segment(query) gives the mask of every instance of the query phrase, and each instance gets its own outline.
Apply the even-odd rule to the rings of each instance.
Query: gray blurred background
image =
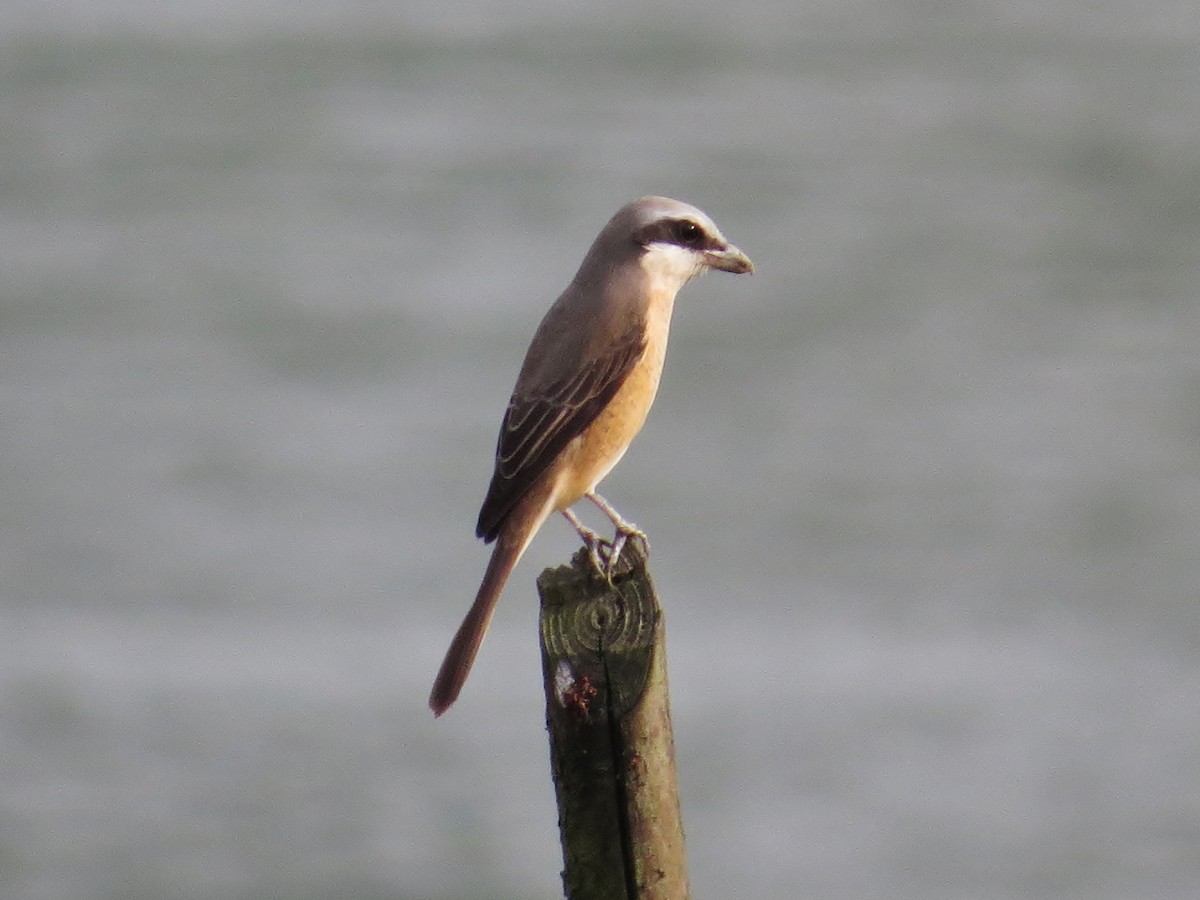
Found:
[[[653,569],[667,612],[680,779],[696,898],[1195,898],[1200,871],[1200,14],[1193,2],[840,2],[442,3],[98,0],[0,3],[0,896],[17,900],[205,900],[555,897],[561,865],[543,722],[533,578],[575,547],[566,523],[551,521],[516,572],[462,701],[437,723],[424,707],[430,681],[488,555],[472,535],[501,413],[529,336],[603,222],[629,198],[659,192],[700,204],[759,265],[752,280],[711,275],[680,298],[666,378],[648,426],[604,492],[654,538]]]

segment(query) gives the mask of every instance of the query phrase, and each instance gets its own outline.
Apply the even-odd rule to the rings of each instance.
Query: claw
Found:
[[[606,577],[611,585],[612,580],[620,554],[625,545],[627,538],[625,534],[618,531],[615,535],[611,544],[611,548],[608,556],[606,568]]]
[[[588,551],[590,560],[597,573],[611,583],[610,569],[608,561],[611,557],[610,553],[605,550],[609,543],[593,533],[594,540],[584,539],[585,546]]]

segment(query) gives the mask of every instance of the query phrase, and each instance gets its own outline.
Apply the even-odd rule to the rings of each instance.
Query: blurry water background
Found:
[[[0,896],[17,900],[202,900],[555,897],[561,865],[543,722],[533,577],[574,549],[570,529],[552,520],[515,574],[463,700],[436,723],[424,705],[431,678],[488,555],[472,535],[501,413],[530,333],[605,220],[630,197],[660,192],[700,204],[760,267],[753,279],[711,275],[682,295],[659,405],[604,493],[654,537],[653,570],[666,607],[683,808],[696,898],[1195,898],[1200,875],[1200,13],[1193,2],[815,2],[464,3],[88,0],[6,0],[0,21]]]

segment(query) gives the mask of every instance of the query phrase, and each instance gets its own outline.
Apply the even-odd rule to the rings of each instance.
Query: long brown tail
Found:
[[[469,674],[492,617],[497,600],[512,569],[521,556],[530,537],[529,533],[513,534],[512,529],[504,528],[498,538],[475,600],[455,635],[446,654],[435,680],[428,704],[435,716],[440,716],[455,702]]]

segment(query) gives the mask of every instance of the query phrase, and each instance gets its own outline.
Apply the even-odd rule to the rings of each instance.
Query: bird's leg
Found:
[[[598,573],[605,578],[609,578],[608,571],[608,565],[601,553],[601,548],[609,544],[595,532],[583,524],[569,507],[561,511],[578,533],[588,552],[592,563]]]
[[[634,524],[625,520],[616,509],[595,491],[588,491],[585,496],[595,504],[610,520],[615,528],[615,532],[607,562],[607,576],[610,580],[622,550],[626,543],[628,538],[636,538],[641,542],[644,554],[649,554],[649,543],[647,535]]]

